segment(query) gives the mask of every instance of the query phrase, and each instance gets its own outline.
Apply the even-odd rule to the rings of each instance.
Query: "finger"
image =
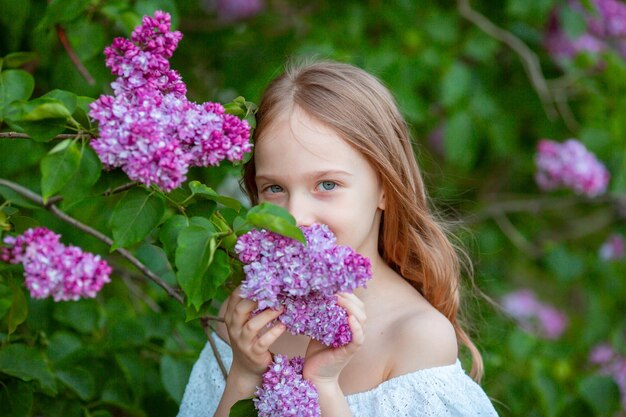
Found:
[[[252,352],[255,354],[260,355],[268,351],[271,345],[285,332],[286,328],[284,324],[279,322],[266,332],[258,338],[255,342],[252,347]]]
[[[348,321],[350,328],[352,332],[352,339],[350,343],[351,344],[358,347],[362,345],[364,341],[365,337],[365,333],[364,328],[360,322],[353,316],[349,316]]]
[[[238,286],[231,294],[228,298],[228,301],[225,313],[225,317],[228,317],[233,316],[232,315],[234,308],[241,299],[240,292],[240,286]]]
[[[278,317],[283,311],[282,307],[278,310],[266,309],[255,316],[249,319],[245,324],[242,329],[242,338],[251,341],[260,335],[259,334],[267,325]]]
[[[251,300],[245,299],[241,299],[234,307],[230,318],[231,322],[231,326],[235,329],[242,329],[246,323],[250,318],[251,313],[257,308],[258,304]]]
[[[363,303],[357,297],[352,294],[343,295],[339,294],[337,301],[337,304],[345,309],[349,315],[355,316],[361,324],[366,322],[366,316]]]

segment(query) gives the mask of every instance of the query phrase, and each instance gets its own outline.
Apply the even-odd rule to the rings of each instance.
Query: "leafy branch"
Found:
[[[11,181],[0,178],[0,184],[8,188],[46,209],[63,221],[96,238],[111,247],[114,243],[112,239],[107,236],[72,217],[62,211],[54,204],[49,202],[46,204],[41,196],[22,186]],[[168,295],[184,305],[185,303],[183,296],[171,287],[163,280],[151,271],[128,251],[128,250],[121,248],[117,248],[116,251],[141,271],[144,275],[166,291]]]

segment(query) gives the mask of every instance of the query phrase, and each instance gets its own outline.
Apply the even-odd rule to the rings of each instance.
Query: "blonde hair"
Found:
[[[335,62],[322,61],[303,65],[289,65],[285,72],[270,83],[263,95],[256,114],[257,122],[254,138],[260,138],[265,130],[284,112],[296,106],[312,117],[332,128],[364,156],[380,176],[385,194],[385,204],[379,237],[379,252],[385,261],[419,291],[434,307],[448,318],[454,327],[458,341],[469,349],[472,357],[472,377],[478,381],[484,372],[481,354],[461,326],[459,318],[461,262],[456,248],[452,244],[442,226],[434,217],[429,208],[427,193],[415,157],[408,129],[393,97],[377,78],[354,66]],[[253,204],[258,204],[258,192],[255,181],[255,167],[253,158],[244,166],[243,185]]]

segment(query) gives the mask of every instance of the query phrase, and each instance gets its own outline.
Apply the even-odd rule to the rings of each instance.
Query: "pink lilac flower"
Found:
[[[619,260],[625,257],[626,251],[626,240],[623,235],[615,233],[611,235],[602,245],[599,250],[599,255],[601,259],[609,261]]]
[[[66,246],[61,243],[59,235],[45,228],[30,228],[21,235],[16,237],[9,236],[4,239],[6,246],[1,249],[0,256],[2,261],[14,264],[22,263],[24,268],[25,284],[33,298],[44,298],[51,297],[56,301],[78,300],[83,297],[92,299],[100,291],[104,284],[110,282],[111,267],[97,255],[86,252],[75,246]]]
[[[106,64],[118,78],[111,84],[114,96],[104,95],[90,105],[90,116],[99,122],[99,137],[90,143],[107,169],[119,167],[131,178],[148,186],[155,184],[168,191],[178,187],[185,181],[189,167],[217,165],[224,159],[231,161],[241,160],[246,152],[250,151],[252,146],[249,141],[250,129],[248,123],[225,113],[222,104],[209,102],[199,105],[186,99],[186,87],[179,74],[170,68],[169,60],[183,35],[179,31],[170,32],[171,19],[169,14],[157,10],[154,17],[145,16],[141,25],[134,30],[130,39],[116,38],[111,45],[105,49]]]
[[[263,0],[215,0],[215,4],[214,8],[218,15],[218,19],[224,22],[231,22],[245,19],[253,17],[263,9],[265,5]]]
[[[610,177],[609,173],[603,164],[577,140],[570,139],[561,144],[551,140],[543,139],[539,141],[535,159],[537,170],[535,177],[539,187],[545,190],[552,190],[563,187],[571,189],[578,194],[583,194],[589,197],[595,197],[606,191]]]
[[[612,346],[607,343],[602,343],[595,346],[590,353],[589,358],[590,363],[599,367],[599,374],[611,376],[618,386],[621,394],[622,409],[626,410],[626,357],[625,357],[614,350]]]
[[[367,280],[371,278],[371,265],[369,260],[348,247],[336,245],[336,238],[326,225],[315,224],[309,227],[301,227],[307,241],[306,245],[284,236],[265,230],[253,230],[241,236],[236,244],[235,249],[241,261],[245,263],[244,270],[246,277],[241,286],[241,296],[259,303],[258,311],[268,308],[277,309],[281,306],[285,306],[285,310],[278,319],[294,334],[304,334],[333,347],[344,345],[351,340],[351,333],[347,321],[347,314],[337,303],[335,294],[339,292],[351,292],[358,287],[364,287]]]
[[[284,417],[288,416],[307,417],[321,417],[321,411],[318,400],[319,396],[315,386],[309,381],[303,378],[302,373],[304,361],[302,357],[296,357],[290,360],[286,356],[277,354],[267,370],[262,377],[262,386],[257,388],[253,401],[259,417]]]
[[[621,56],[626,57],[626,4],[617,0],[593,0],[591,3],[594,10],[589,12],[578,0],[571,0],[564,6],[578,13],[584,18],[586,25],[585,32],[575,38],[568,36],[563,28],[558,15],[562,8],[556,9],[551,15],[544,39],[544,44],[549,53],[558,60],[571,58],[582,52],[596,53],[610,49],[616,50]]]
[[[502,305],[505,311],[513,317],[524,330],[547,339],[556,339],[560,337],[567,327],[568,323],[567,316],[562,312],[549,305],[538,300],[534,292],[529,289],[522,289],[506,294],[502,299]]]

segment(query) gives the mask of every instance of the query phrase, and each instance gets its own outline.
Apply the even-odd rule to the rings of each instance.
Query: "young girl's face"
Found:
[[[273,122],[258,140],[255,149],[256,183],[259,194],[259,202],[270,202],[285,208],[295,217],[298,225],[321,223],[328,225],[336,236],[339,244],[346,245],[373,259],[377,253],[378,231],[384,203],[384,194],[377,174],[365,158],[334,131],[296,108],[293,112]]]

